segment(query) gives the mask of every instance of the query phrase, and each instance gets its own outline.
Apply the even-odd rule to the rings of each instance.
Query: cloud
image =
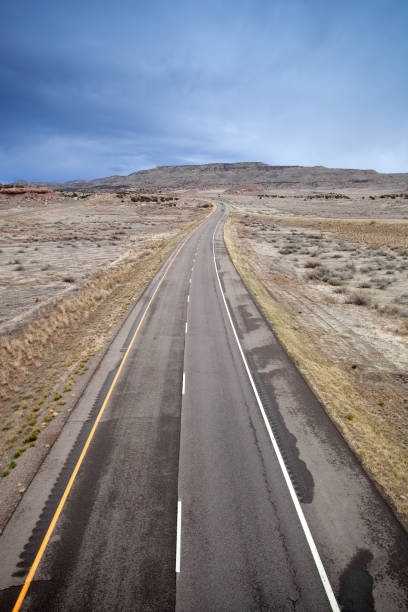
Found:
[[[390,171],[408,171],[408,125],[406,114],[408,87],[406,68],[408,45],[403,24],[408,12],[406,3],[365,2],[336,4],[319,1],[267,2],[259,0],[194,3],[157,1],[149,4],[125,0],[119,7],[105,0],[64,4],[45,0],[39,5],[25,0],[0,8],[0,20],[5,26],[0,41],[0,73],[2,96],[0,103],[0,169],[5,179],[60,180],[130,172],[151,165],[194,162],[255,160],[278,164],[320,164],[345,167],[370,167]]]

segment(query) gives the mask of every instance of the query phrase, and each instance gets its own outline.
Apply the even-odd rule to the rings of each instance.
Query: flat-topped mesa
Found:
[[[225,189],[247,185],[259,185],[263,190],[288,189],[319,189],[334,190],[351,188],[408,191],[408,173],[381,173],[374,170],[346,169],[333,169],[322,166],[307,167],[295,165],[271,165],[260,162],[238,162],[236,163],[217,163],[197,165],[160,166],[152,169],[146,169],[134,172],[126,176],[113,176],[91,180],[77,180],[64,183],[41,183],[44,185],[66,189],[118,189],[122,188],[149,189]]]

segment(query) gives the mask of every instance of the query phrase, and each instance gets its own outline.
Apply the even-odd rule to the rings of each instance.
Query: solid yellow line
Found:
[[[95,432],[110,397],[115,386],[121,371],[141,326],[152,303],[163,281],[167,275],[175,260],[178,255],[192,235],[192,233],[179,248],[173,257],[166,271],[163,275],[151,298],[137,327],[130,343],[123,357],[117,372],[114,378],[88,437],[73,471],[49,526],[38,551],[16,602],[11,612],[18,612],[24,600],[49,541],[66,501]],[[206,218],[214,212],[214,209]]]

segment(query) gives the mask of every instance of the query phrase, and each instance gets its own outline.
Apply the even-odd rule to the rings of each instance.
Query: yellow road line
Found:
[[[122,359],[117,372],[113,380],[103,403],[73,471],[45,535],[16,602],[11,612],[18,612],[24,600],[49,541],[66,501],[95,432],[107,404],[129,353],[136,337],[150,307],[163,281],[167,275],[176,258],[193,234],[193,232],[182,244],[174,255],[167,269],[160,280],[149,302],[137,327],[130,343]],[[204,219],[206,220],[217,209],[215,209]]]

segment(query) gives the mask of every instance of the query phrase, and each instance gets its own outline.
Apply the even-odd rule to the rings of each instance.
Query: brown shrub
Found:
[[[368,306],[370,305],[370,301],[369,296],[366,295],[360,292],[353,292],[346,298],[345,303],[360,306]]]

